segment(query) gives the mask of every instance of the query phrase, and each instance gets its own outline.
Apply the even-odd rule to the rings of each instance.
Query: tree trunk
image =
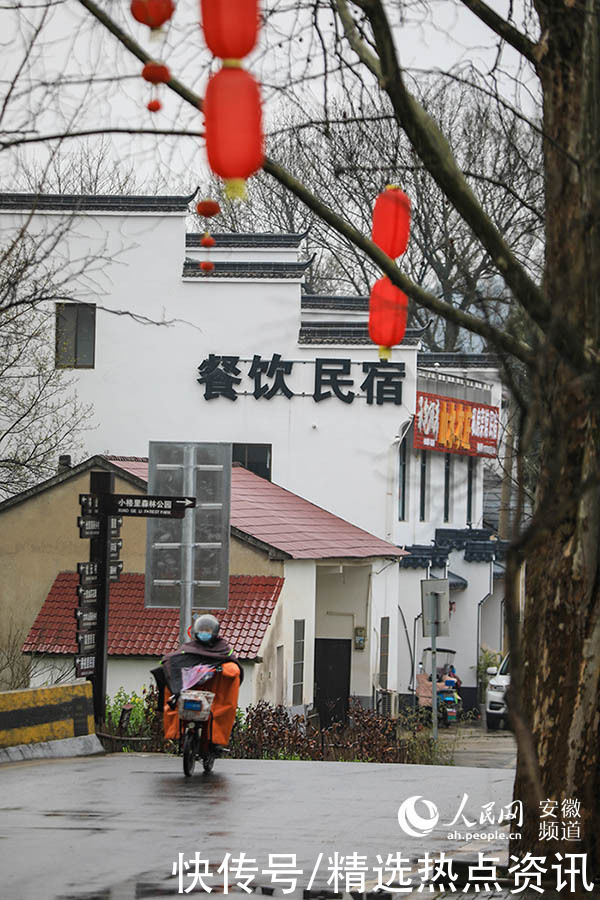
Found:
[[[527,590],[523,634],[522,702],[535,736],[543,798],[558,802],[558,822],[562,800],[580,800],[581,819],[563,817],[565,825],[580,823],[581,840],[565,841],[561,824],[557,841],[540,838],[540,823],[554,821],[550,816],[540,818],[539,801],[534,792],[520,746],[514,797],[525,800],[525,819],[521,841],[510,849],[554,859],[554,853],[587,853],[588,876],[600,879],[600,563],[600,421],[598,359],[600,348],[600,14],[600,0],[535,0],[547,49],[538,67],[544,95],[546,194],[546,244],[545,289],[552,307],[552,336],[568,322],[580,343],[574,350],[582,360],[583,372],[576,372],[546,343],[540,347],[538,372],[534,379],[534,406],[543,439],[537,504],[544,512],[544,533],[527,555]]]

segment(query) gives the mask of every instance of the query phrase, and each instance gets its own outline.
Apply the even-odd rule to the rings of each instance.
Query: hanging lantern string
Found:
[[[264,143],[260,91],[254,78],[242,66],[242,61],[253,49],[257,42],[260,20],[258,0],[201,0],[201,25],[207,46],[214,56],[221,59],[223,67],[210,78],[207,88],[204,106],[206,134],[206,152],[211,170],[225,181],[225,195],[230,199],[246,199],[246,179],[262,167],[264,160]]]

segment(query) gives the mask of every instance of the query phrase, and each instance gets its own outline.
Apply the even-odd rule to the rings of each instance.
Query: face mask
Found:
[[[196,637],[198,641],[205,643],[211,642],[213,636],[211,632],[207,632],[203,631],[205,632],[200,632],[196,633]]]

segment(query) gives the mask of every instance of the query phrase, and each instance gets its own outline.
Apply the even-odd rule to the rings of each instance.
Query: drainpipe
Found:
[[[413,627],[413,667],[412,680],[410,688],[413,692],[413,710],[416,705],[416,676],[417,672],[416,647],[416,635],[417,623],[422,617],[422,611],[414,618]]]
[[[400,446],[406,435],[412,423],[414,416],[411,415],[407,421],[399,427],[398,432],[394,437],[390,445],[387,483],[386,510],[386,539],[393,542],[394,518],[394,500],[395,494],[394,489],[395,481],[394,474],[395,450]]]

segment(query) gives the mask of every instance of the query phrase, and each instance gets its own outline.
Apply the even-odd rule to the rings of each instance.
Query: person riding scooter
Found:
[[[184,690],[200,687],[215,694],[211,710],[211,741],[214,745],[223,747],[228,744],[235,717],[240,684],[243,680],[243,669],[230,645],[219,635],[220,625],[216,617],[210,614],[202,614],[195,619],[191,631],[191,639],[180,646],[177,651],[166,655],[153,673],[158,685],[160,694],[164,699],[163,713],[165,738],[176,738],[179,734],[179,718],[175,709],[179,693]]]

